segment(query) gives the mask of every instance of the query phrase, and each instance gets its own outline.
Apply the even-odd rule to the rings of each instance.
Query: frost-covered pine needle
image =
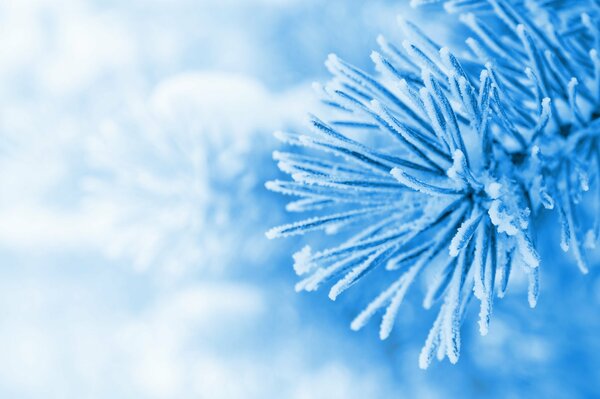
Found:
[[[294,256],[295,270],[304,277],[296,289],[312,291],[323,285],[331,285],[330,298],[335,299],[374,269],[386,267],[390,275],[389,284],[350,325],[357,331],[380,311],[384,312],[379,336],[388,338],[401,303],[411,285],[425,269],[440,265],[423,302],[426,309],[441,301],[440,311],[426,341],[418,364],[426,369],[434,356],[456,362],[460,354],[460,327],[471,296],[480,300],[480,332],[487,335],[495,296],[504,297],[514,262],[522,265],[529,279],[529,305],[537,304],[540,259],[534,243],[541,233],[535,230],[535,218],[544,209],[555,211],[561,230],[561,248],[572,252],[580,271],[587,273],[586,249],[595,247],[599,234],[598,209],[591,221],[581,217],[581,202],[590,198],[591,203],[600,204],[600,59],[600,2],[596,0],[562,1],[522,0],[457,0],[444,2],[447,10],[458,13],[470,32],[460,57],[435,42],[412,23],[399,19],[405,38],[400,47],[379,37],[380,51],[371,55],[377,74],[368,74],[332,54],[325,63],[335,78],[326,85],[317,87],[327,108],[327,121],[311,116],[312,134],[278,133],[278,137],[290,146],[289,152],[276,152],[274,157],[293,180],[267,182],[268,189],[300,198],[287,206],[290,211],[312,212],[315,216],[268,231],[268,238],[292,236],[318,230],[330,233],[345,231],[349,238],[335,246],[315,251],[307,246]],[[438,2],[434,0],[413,0],[414,5]]]

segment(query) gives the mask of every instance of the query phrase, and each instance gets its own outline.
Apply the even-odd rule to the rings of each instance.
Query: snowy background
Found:
[[[285,199],[264,189],[264,181],[279,176],[270,154],[278,145],[271,132],[286,127],[301,129],[305,113],[315,108],[310,82],[328,79],[323,62],[331,51],[367,69],[377,33],[396,38],[395,17],[400,12],[434,29],[439,39],[452,44],[460,34],[452,19],[429,9],[415,13],[404,1],[230,0],[135,0],[125,1],[0,0],[0,398],[367,398],[530,397],[580,398],[600,396],[600,278],[597,267],[585,278],[556,247],[553,234],[542,249],[546,260],[538,309],[528,309],[524,282],[516,281],[508,298],[498,303],[489,336],[479,337],[473,310],[464,325],[464,349],[459,365],[437,364],[426,372],[418,369],[417,356],[435,312],[422,311],[419,291],[403,305],[396,331],[387,342],[379,342],[375,324],[356,334],[347,328],[365,301],[359,290],[332,304],[324,293],[296,295],[290,254],[302,245],[299,239],[267,241],[263,231],[290,219],[283,209]]]

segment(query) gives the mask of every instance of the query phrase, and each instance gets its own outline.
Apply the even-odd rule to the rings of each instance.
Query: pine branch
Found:
[[[495,296],[504,297],[514,262],[522,264],[529,278],[529,304],[537,304],[540,260],[534,243],[541,233],[533,230],[533,222],[543,207],[557,214],[562,233],[561,248],[571,251],[582,273],[589,271],[585,252],[597,244],[600,222],[597,208],[591,222],[581,217],[581,203],[585,195],[600,205],[600,28],[600,3],[594,0],[547,1],[493,0],[446,0],[446,10],[459,13],[470,34],[465,41],[469,54],[459,56],[436,43],[411,22],[399,21],[406,40],[398,47],[379,37],[380,51],[371,54],[378,74],[371,75],[332,55],[326,63],[335,79],[319,89],[329,122],[312,117],[313,135],[279,134],[296,152],[275,154],[281,170],[292,175],[293,182],[268,182],[267,188],[303,198],[289,205],[289,209],[323,211],[319,216],[269,230],[269,238],[300,234],[314,230],[351,231],[350,238],[334,247],[313,253],[309,246],[294,256],[298,273],[308,275],[296,288],[310,291],[330,282],[332,300],[377,268],[387,268],[392,283],[352,322],[352,329],[359,329],[380,310],[384,310],[380,338],[388,338],[405,294],[424,269],[441,265],[423,303],[427,309],[442,301],[438,316],[421,353],[420,367],[427,368],[435,353],[455,363],[460,355],[460,328],[468,302],[473,295],[480,301],[480,332],[487,334]],[[439,2],[435,0],[412,0],[415,5]]]

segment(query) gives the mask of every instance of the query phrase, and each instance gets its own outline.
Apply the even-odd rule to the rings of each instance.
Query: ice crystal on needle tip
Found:
[[[302,278],[295,288],[311,292],[327,284],[333,300],[376,268],[387,268],[390,281],[350,325],[353,330],[361,329],[379,310],[383,313],[379,337],[388,338],[406,292],[425,269],[432,269],[435,277],[428,287],[423,304],[426,309],[439,302],[439,312],[422,349],[419,365],[426,369],[434,357],[456,363],[460,353],[460,327],[471,297],[479,299],[479,323],[481,335],[487,334],[495,298],[505,295],[513,266],[523,267],[529,279],[529,305],[536,306],[541,260],[534,242],[541,233],[535,230],[536,216],[545,208],[555,213],[561,230],[561,248],[572,252],[581,272],[587,272],[586,250],[595,246],[599,229],[597,208],[592,223],[580,216],[585,201],[600,204],[599,168],[600,96],[599,23],[600,3],[596,0],[578,1],[460,0],[446,2],[447,10],[463,12],[459,19],[468,26],[467,50],[459,56],[434,41],[411,22],[398,19],[405,38],[400,47],[378,37],[380,51],[371,53],[377,74],[366,73],[332,54],[325,63],[335,78],[324,86],[315,85],[327,107],[327,121],[311,116],[312,134],[276,133],[292,150],[273,154],[281,169],[293,179],[266,183],[269,189],[299,198],[288,205],[290,212],[311,212],[316,216],[269,230],[268,238],[292,236],[319,230],[334,233],[345,230],[348,238],[329,248],[314,250],[308,245],[294,256],[294,268]],[[412,1],[415,5],[438,1]]]

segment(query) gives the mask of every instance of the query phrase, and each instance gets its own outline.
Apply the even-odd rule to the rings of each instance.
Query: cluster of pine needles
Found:
[[[297,198],[286,206],[290,212],[310,212],[312,217],[269,230],[268,238],[293,236],[319,230],[332,234],[343,232],[346,239],[331,247],[315,250],[307,246],[294,255],[294,268],[301,279],[296,288],[310,292],[328,284],[332,300],[372,271],[381,267],[390,271],[387,286],[353,321],[350,328],[358,330],[382,310],[380,338],[389,337],[402,301],[413,283],[428,270],[431,277],[422,305],[428,309],[439,303],[439,311],[420,355],[419,365],[426,369],[434,357],[456,363],[460,353],[460,327],[472,296],[480,302],[479,325],[481,334],[487,335],[494,299],[505,295],[513,266],[522,267],[529,279],[528,301],[534,308],[539,292],[539,268],[544,262],[535,246],[542,233],[534,228],[541,212],[553,212],[561,230],[560,248],[572,252],[574,261],[583,274],[588,272],[587,254],[595,247],[599,236],[600,176],[600,0],[453,0],[443,4],[448,12],[457,13],[468,34],[464,47],[455,52],[440,45],[410,21],[398,20],[405,39],[399,46],[378,37],[379,50],[370,54],[377,73],[368,73],[331,54],[326,63],[334,78],[325,85],[315,85],[325,107],[321,118],[310,116],[312,134],[276,133],[289,149],[273,153],[280,168],[292,178],[267,182],[268,189]],[[415,5],[438,2],[434,0],[412,0]]]

